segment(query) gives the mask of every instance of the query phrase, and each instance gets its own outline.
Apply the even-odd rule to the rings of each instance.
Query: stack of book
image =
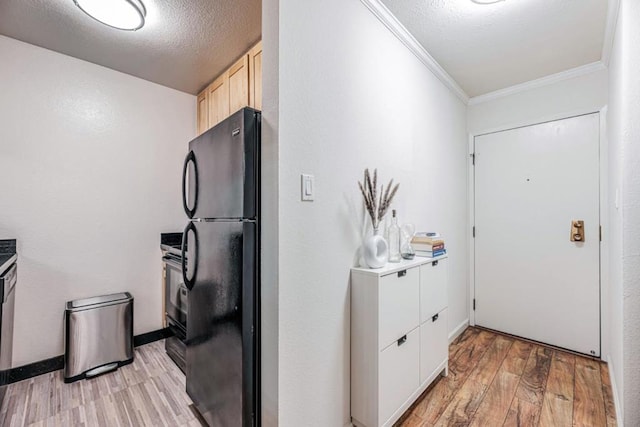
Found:
[[[416,232],[411,241],[411,245],[414,250],[416,255],[419,256],[433,258],[446,254],[445,243],[439,233],[435,232]]]

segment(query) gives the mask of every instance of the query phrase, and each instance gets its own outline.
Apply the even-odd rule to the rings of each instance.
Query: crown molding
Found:
[[[427,68],[465,104],[469,102],[469,97],[466,93],[458,84],[437,62],[415,38],[379,0],[360,0],[364,5],[418,58]]]
[[[530,90],[550,85],[562,81],[600,71],[607,69],[605,65],[601,60],[593,63],[588,64],[567,70],[554,74],[533,80],[477,96],[469,99],[468,105],[475,105]]]
[[[609,0],[608,5],[607,20],[605,33],[604,37],[601,61],[608,67],[613,46],[615,40],[616,28],[617,28],[620,5],[620,0]]]

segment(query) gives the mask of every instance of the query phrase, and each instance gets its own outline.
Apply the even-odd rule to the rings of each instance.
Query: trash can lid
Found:
[[[131,300],[132,298],[131,294],[127,292],[119,293],[100,296],[93,297],[71,301],[67,301],[67,310],[72,309],[87,308],[91,306],[101,305],[108,304],[112,304],[116,302],[123,302],[127,300]]]

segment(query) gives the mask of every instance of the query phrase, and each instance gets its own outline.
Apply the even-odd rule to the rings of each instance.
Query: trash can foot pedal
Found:
[[[85,373],[87,379],[106,373],[117,369],[118,368],[118,364],[119,363],[115,362],[113,363],[107,364],[90,370]]]

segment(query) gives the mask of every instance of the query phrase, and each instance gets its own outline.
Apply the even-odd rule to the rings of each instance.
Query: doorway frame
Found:
[[[468,247],[469,264],[468,269],[469,295],[468,304],[469,326],[476,326],[474,305],[475,293],[475,250],[473,230],[475,223],[475,179],[473,157],[475,150],[475,138],[479,136],[571,118],[595,113],[599,114],[599,208],[600,224],[602,228],[602,238],[600,245],[600,359],[609,362],[609,302],[610,294],[609,271],[609,194],[608,145],[606,121],[607,117],[607,105],[600,109],[589,108],[554,114],[536,119],[529,119],[480,130],[472,133],[468,133],[468,153],[467,160],[468,190]]]

